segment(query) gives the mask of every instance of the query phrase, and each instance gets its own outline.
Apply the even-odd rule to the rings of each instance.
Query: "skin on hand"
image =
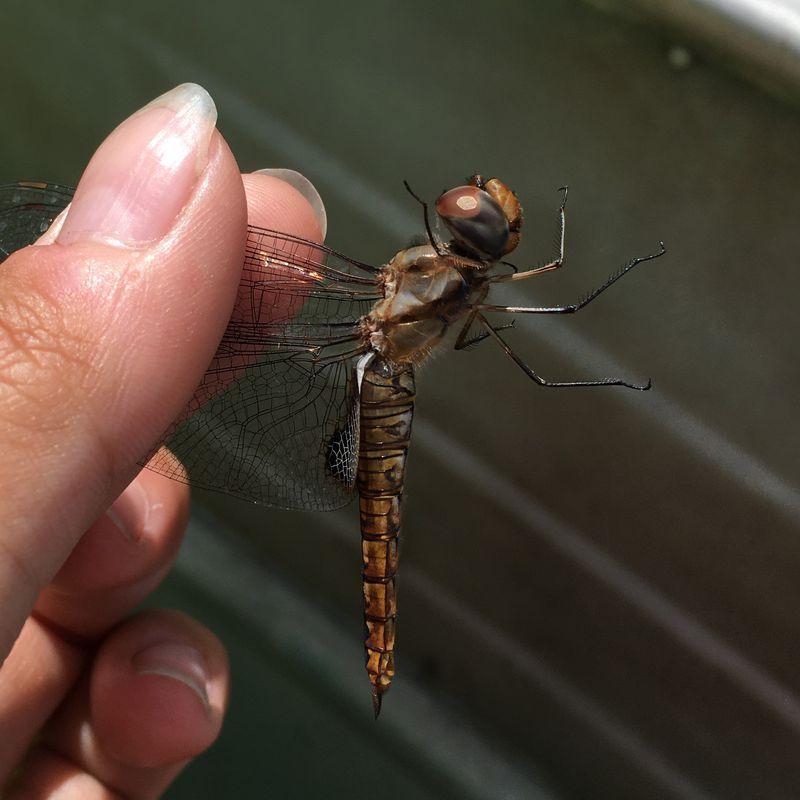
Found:
[[[5,798],[157,798],[189,759],[206,749],[218,735],[227,701],[228,677],[225,650],[213,634],[181,613],[153,611],[125,619],[163,578],[175,557],[188,517],[188,487],[137,467],[193,394],[231,315],[243,258],[246,221],[322,241],[325,223],[321,200],[308,182],[291,172],[243,176],[217,128],[214,104],[201,87],[186,85],[162,96],[121,124],[100,147],[85,172],[66,217],[36,245],[10,256],[0,271],[0,483],[0,717],[0,782]]]

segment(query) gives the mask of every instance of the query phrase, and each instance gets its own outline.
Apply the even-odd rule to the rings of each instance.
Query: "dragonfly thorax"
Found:
[[[383,269],[385,295],[365,318],[365,325],[371,347],[395,363],[420,362],[443,337],[452,322],[465,314],[475,290],[473,281],[465,279],[465,275],[478,277],[484,266],[481,262],[473,262],[451,254],[439,255],[430,244],[401,250]]]

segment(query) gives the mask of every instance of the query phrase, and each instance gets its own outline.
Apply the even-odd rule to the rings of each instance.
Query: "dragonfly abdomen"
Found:
[[[380,710],[382,695],[389,689],[394,673],[394,659],[396,616],[396,577],[398,562],[398,541],[401,525],[401,507],[406,461],[409,446],[415,393],[413,366],[409,364],[393,365],[377,355],[364,371],[361,387],[360,447],[357,482],[360,499],[360,514],[362,541],[366,667],[372,687],[373,701],[376,717]]]

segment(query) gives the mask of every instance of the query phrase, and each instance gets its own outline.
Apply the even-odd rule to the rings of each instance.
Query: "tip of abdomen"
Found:
[[[383,652],[367,647],[367,670],[371,685],[373,708],[376,719],[381,711],[382,697],[390,687],[394,671],[394,665],[393,652]]]
[[[372,700],[374,715],[375,719],[377,719],[380,713],[382,704],[382,694],[377,687],[373,686],[372,689]]]

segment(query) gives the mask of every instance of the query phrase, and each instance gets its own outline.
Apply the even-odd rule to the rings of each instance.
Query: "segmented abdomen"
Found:
[[[394,673],[394,658],[396,615],[395,577],[398,563],[398,540],[401,524],[401,506],[406,460],[410,439],[415,389],[412,365],[391,365],[377,355],[365,370],[361,387],[360,447],[357,482],[360,499],[360,514],[362,538],[366,665],[372,688],[375,715],[379,713],[382,694],[388,690]]]

